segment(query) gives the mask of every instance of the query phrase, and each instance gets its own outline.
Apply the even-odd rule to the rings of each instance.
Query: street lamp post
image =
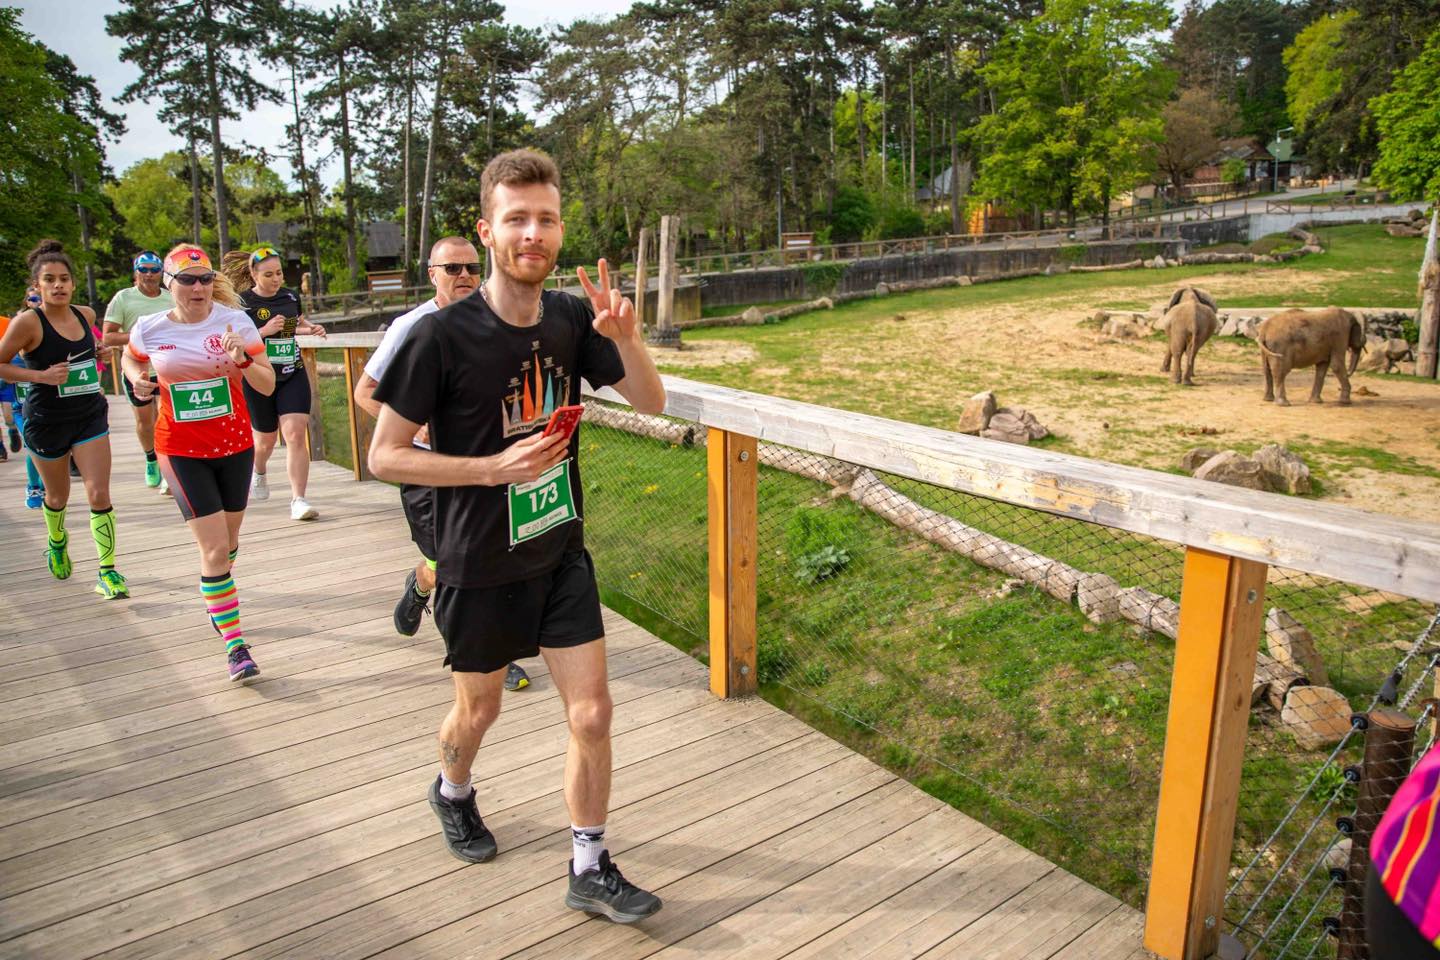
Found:
[[[1279,129],[1276,133],[1274,143],[1275,149],[1271,151],[1272,157],[1272,193],[1278,193],[1278,168],[1279,160],[1277,155],[1280,144],[1281,135],[1286,132],[1294,132],[1294,126]]]

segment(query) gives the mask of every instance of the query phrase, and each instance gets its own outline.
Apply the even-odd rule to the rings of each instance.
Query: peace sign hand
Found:
[[[595,314],[594,329],[603,336],[615,341],[634,336],[637,331],[634,305],[629,299],[621,296],[620,291],[611,287],[610,275],[607,261],[603,258],[598,261],[599,287],[593,286],[583,266],[577,269],[578,278],[590,301]]]
[[[234,332],[231,325],[227,323],[225,333],[222,338],[221,343],[222,347],[236,365],[243,365],[246,358],[244,342],[240,335]]]

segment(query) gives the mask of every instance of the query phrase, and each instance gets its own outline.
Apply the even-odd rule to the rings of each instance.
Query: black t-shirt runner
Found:
[[[432,448],[441,454],[473,457],[497,455],[512,444],[543,429],[555,407],[581,402],[581,377],[597,388],[622,380],[626,372],[615,344],[592,329],[593,313],[586,302],[557,290],[542,294],[543,315],[538,324],[523,328],[503,322],[480,295],[467,297],[419,320],[398,350],[373,395],[409,421],[429,425]],[[435,488],[437,578],[448,586],[466,588],[489,587],[530,578],[553,570],[565,553],[583,548],[583,493],[578,465],[579,430],[569,443],[569,458],[532,484]]]
[[[240,296],[244,307],[257,329],[261,327],[277,315],[287,318],[284,327],[274,337],[265,337],[266,353],[276,372],[277,380],[285,380],[292,376],[300,362],[299,353],[294,340],[296,320],[302,313],[300,300],[296,293],[288,288],[283,287],[272,297],[261,297],[253,288],[244,292]]]

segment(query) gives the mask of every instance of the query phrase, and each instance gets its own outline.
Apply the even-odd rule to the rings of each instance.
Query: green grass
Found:
[[[769,302],[741,305],[706,306],[702,308],[701,316],[705,318],[734,316],[742,314],[753,307],[758,309],[763,313],[773,312],[779,309],[808,301],[801,299],[789,299]]]

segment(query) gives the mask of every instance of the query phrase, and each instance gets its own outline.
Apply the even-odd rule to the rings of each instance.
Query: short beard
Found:
[[[517,275],[513,268],[513,262],[511,257],[498,257],[494,258],[496,272],[507,285],[538,291],[543,290],[544,282],[553,272],[558,257],[550,257],[547,261],[543,272],[537,280],[531,280]]]

